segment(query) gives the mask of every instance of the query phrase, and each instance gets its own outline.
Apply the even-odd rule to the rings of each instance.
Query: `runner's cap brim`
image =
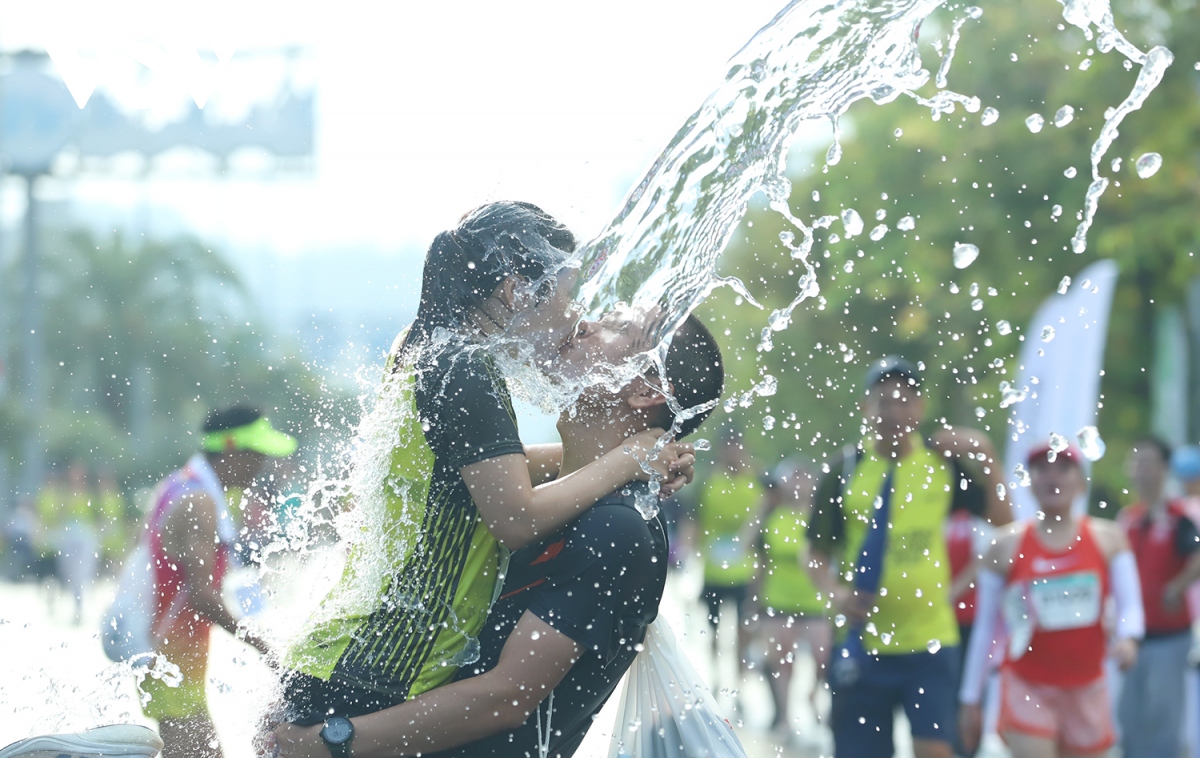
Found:
[[[238,450],[246,450],[277,458],[291,456],[296,450],[299,444],[294,437],[274,429],[264,416],[251,423],[240,427],[209,432],[204,435],[202,446],[206,452],[222,452]]]

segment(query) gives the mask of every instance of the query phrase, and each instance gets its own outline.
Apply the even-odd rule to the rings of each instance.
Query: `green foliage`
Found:
[[[354,401],[328,391],[297,355],[297,348],[261,327],[262,319],[241,280],[223,258],[194,239],[130,241],[118,234],[104,240],[79,230],[62,236],[47,235],[41,260],[46,365],[39,371],[51,407],[40,427],[51,461],[77,459],[108,468],[137,484],[151,484],[197,448],[196,433],[206,413],[214,407],[245,403],[261,408],[276,425],[301,436],[311,432],[320,415],[348,429]],[[0,407],[0,424],[13,428],[12,440],[28,420],[18,375]],[[16,352],[9,364],[19,369]],[[5,271],[4,282],[16,279]],[[13,291],[5,299],[16,303]]]
[[[766,208],[752,210],[725,254],[722,273],[739,275],[768,311],[759,313],[723,294],[711,298],[699,315],[714,321],[729,356],[732,391],[744,391],[765,372],[779,378],[779,394],[734,414],[758,455],[772,461],[799,451],[820,458],[860,434],[856,405],[865,362],[895,352],[926,364],[930,419],[987,426],[998,444],[1007,433],[1005,412],[998,409],[997,383],[1013,376],[1024,328],[1043,299],[1054,294],[1059,281],[1098,259],[1114,258],[1122,269],[1107,353],[1101,431],[1109,442],[1109,457],[1094,472],[1102,483],[1117,487],[1125,444],[1149,425],[1147,370],[1152,364],[1152,324],[1155,305],[1182,300],[1185,285],[1197,274],[1196,260],[1200,81],[1192,65],[1200,52],[1200,22],[1180,4],[1158,14],[1158,29],[1129,32],[1144,50],[1161,33],[1177,59],[1142,110],[1130,115],[1100,169],[1115,180],[1103,197],[1086,253],[1077,256],[1068,248],[1091,176],[1088,156],[1108,108],[1118,105],[1133,85],[1137,69],[1126,71],[1118,52],[1091,55],[1094,64],[1079,70],[1091,43],[1077,29],[1058,30],[1060,6],[1043,0],[984,3],[983,20],[965,24],[948,86],[1000,111],[999,122],[983,127],[979,115],[958,110],[935,121],[927,109],[907,99],[882,107],[862,102],[849,111],[843,162],[825,171],[820,168],[824,149],[814,150],[812,172],[795,176],[791,207],[803,219],[857,209],[867,226],[862,235],[845,240],[841,221],[817,233],[812,257],[821,287],[820,296],[800,304],[790,329],[774,335],[774,351],[756,350],[767,313],[792,301],[803,268],[778,240],[786,222]],[[1163,153],[1164,169],[1144,181],[1132,171],[1137,156],[1151,150]],[[951,251],[958,240],[978,245],[980,258],[964,271],[953,268]],[[1076,119],[1061,129],[1052,124],[1056,110],[1070,104]],[[1047,119],[1043,131],[1032,135],[1023,121],[1035,111]],[[927,44],[951,26],[948,15],[926,29]],[[916,218],[916,229],[901,233],[895,223],[906,214]],[[1014,333],[1002,337],[995,328],[999,319],[1012,322]],[[878,242],[867,237],[879,222],[890,228]],[[778,420],[773,432],[761,430],[767,414]],[[1114,175],[1108,163],[1116,156],[1125,164]],[[926,66],[936,70],[937,58],[929,53]],[[932,81],[920,95],[935,93]]]

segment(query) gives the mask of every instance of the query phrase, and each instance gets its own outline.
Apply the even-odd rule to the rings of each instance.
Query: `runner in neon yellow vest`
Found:
[[[721,611],[724,606],[732,605],[736,614],[738,678],[729,688],[738,690],[750,638],[748,630],[750,589],[759,567],[758,534],[764,502],[764,488],[760,472],[743,447],[739,436],[727,434],[721,444],[712,472],[702,486],[697,506],[698,543],[704,562],[704,581],[702,595],[708,609],[708,617],[712,630],[712,650],[715,658],[719,649],[718,631]]]
[[[999,497],[1000,476],[994,450],[984,434],[966,428],[942,429],[928,445],[917,431],[925,410],[918,368],[903,359],[891,357],[872,363],[865,378],[862,411],[870,433],[857,445],[837,456],[818,488],[810,531],[813,581],[832,604],[838,631],[829,673],[833,697],[831,722],[838,757],[891,755],[894,709],[904,707],[911,728],[917,758],[950,758],[955,737],[957,680],[961,662],[957,624],[949,596],[951,579],[943,524],[958,500],[996,525],[1012,521],[1008,503]],[[982,473],[971,471],[980,462]]]
[[[825,606],[808,572],[809,552],[807,532],[816,480],[808,469],[793,462],[784,462],[772,476],[767,492],[768,503],[760,536],[760,546],[763,562],[756,591],[759,603],[758,617],[767,651],[767,666],[775,710],[772,728],[788,739],[794,731],[790,725],[789,695],[795,658],[804,646],[815,662],[817,678],[810,692],[809,701],[816,722],[823,719],[816,702],[817,692],[822,689],[831,640],[831,625]]]

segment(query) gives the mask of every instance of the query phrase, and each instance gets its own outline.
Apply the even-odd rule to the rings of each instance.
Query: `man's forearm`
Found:
[[[1200,579],[1200,551],[1191,554],[1188,558],[1183,568],[1175,577],[1171,579],[1169,584],[1173,586],[1173,590],[1181,595],[1185,592],[1190,585]]]
[[[353,745],[353,758],[388,758],[396,756],[411,756],[455,748],[519,726],[537,706],[545,693],[523,693],[514,699],[508,689],[485,674],[432,690],[410,701],[386,710],[354,718],[355,734]]]

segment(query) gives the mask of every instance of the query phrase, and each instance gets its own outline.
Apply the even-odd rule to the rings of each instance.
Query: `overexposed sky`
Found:
[[[236,61],[240,52],[297,44],[312,47],[311,75],[317,91],[317,157],[312,174],[272,181],[175,177],[140,181],[87,176],[64,183],[59,190],[110,214],[162,209],[210,239],[236,249],[268,249],[283,255],[335,249],[424,247],[437,231],[453,224],[464,211],[489,199],[512,198],[533,201],[568,222],[583,239],[594,235],[614,213],[621,196],[724,75],[726,60],[785,4],[784,0],[667,0],[415,2],[312,2],[123,0],[116,2],[0,0],[0,47],[79,50],[101,87],[115,87],[116,64],[157,51],[199,50]],[[181,101],[196,87],[175,70],[149,71],[154,96]],[[207,107],[220,107],[223,93],[231,97],[240,82],[214,79]]]

